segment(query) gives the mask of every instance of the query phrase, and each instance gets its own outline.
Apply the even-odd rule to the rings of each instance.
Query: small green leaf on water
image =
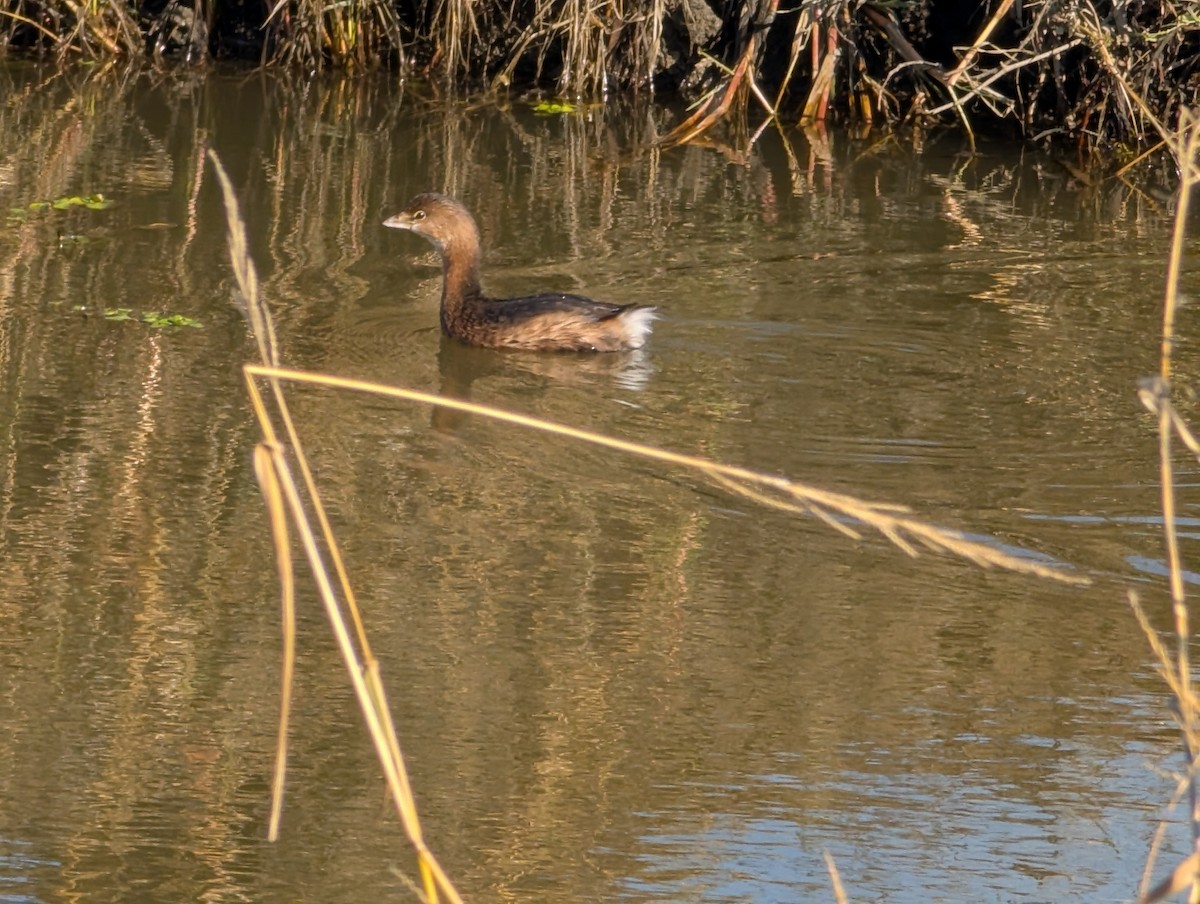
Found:
[[[68,196],[57,199],[50,204],[53,208],[59,210],[64,210],[72,207],[81,206],[94,210],[104,209],[111,206],[112,202],[99,193],[87,196]],[[37,202],[44,204],[46,202]]]
[[[65,210],[75,207],[85,207],[92,210],[100,210],[110,207],[113,202],[99,193],[85,196],[65,196],[52,201],[35,201],[22,208],[10,208],[8,213],[9,219],[26,220],[29,214],[50,209]]]
[[[171,314],[163,312],[146,312],[136,313],[130,308],[106,308],[103,313],[104,319],[114,322],[137,321],[156,329],[182,327],[202,328],[201,322],[193,318],[180,314]],[[85,310],[82,305],[75,310]]]
[[[196,319],[180,314],[169,314],[161,312],[144,312],[141,317],[143,322],[154,328],[181,327],[201,328],[202,324]]]
[[[542,101],[532,106],[533,111],[537,114],[547,116],[573,114],[579,112],[578,106],[569,102],[557,101]]]

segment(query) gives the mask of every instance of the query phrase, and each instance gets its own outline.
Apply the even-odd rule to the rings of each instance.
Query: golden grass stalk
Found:
[[[281,595],[283,647],[280,718],[278,734],[276,763],[272,783],[272,804],[268,833],[270,841],[278,840],[286,775],[288,736],[295,662],[296,625],[294,599],[294,577],[285,501],[269,451],[263,444],[256,447],[254,459],[256,477],[269,514]]]
[[[1178,128],[1168,142],[1180,171],[1180,185],[1166,279],[1158,375],[1141,386],[1138,397],[1158,419],[1159,460],[1164,539],[1169,570],[1169,584],[1175,635],[1173,651],[1160,639],[1134,593],[1129,600],[1155,655],[1159,671],[1177,701],[1175,714],[1184,743],[1187,768],[1181,782],[1185,785],[1190,805],[1189,818],[1194,852],[1200,850],[1200,697],[1193,682],[1190,661],[1190,615],[1187,603],[1179,545],[1174,481],[1173,440],[1177,435],[1192,452],[1200,457],[1200,445],[1176,412],[1171,397],[1172,356],[1175,343],[1175,324],[1179,301],[1178,291],[1191,195],[1200,182],[1200,110],[1181,109]],[[1148,892],[1144,882],[1139,901],[1156,902],[1186,888],[1192,901],[1200,900],[1200,853],[1194,853],[1174,868],[1169,876]],[[1152,860],[1147,866],[1146,875],[1150,875]],[[1140,102],[1136,92],[1129,93]]]
[[[849,900],[847,895],[834,859],[827,850],[823,855],[830,877],[831,884],[834,891],[836,904],[848,904]]]
[[[1088,585],[1090,579],[1007,553],[955,531],[925,522],[912,516],[907,508],[899,505],[865,501],[849,495],[823,490],[784,478],[563,425],[498,408],[405,388],[310,372],[246,364],[244,370],[247,376],[360,392],[453,409],[619,451],[697,472],[746,499],[780,510],[812,515],[856,540],[861,536],[855,524],[879,533],[910,556],[917,556],[920,547],[960,557],[983,567],[997,567],[1077,585]]]
[[[0,9],[0,16],[4,16],[16,23],[28,26],[38,31],[53,44],[60,42],[60,36],[35,20],[12,10]]]
[[[380,676],[342,559],[278,379],[267,377],[277,415],[284,428],[288,450],[301,472],[306,494],[301,494],[264,397],[246,365],[247,388],[264,438],[255,453],[256,470],[271,516],[272,531],[277,552],[287,546],[289,523],[298,536],[345,664],[401,822],[418,858],[425,900],[436,903],[443,894],[451,903],[462,900],[424,840],[414,799]],[[264,365],[278,361],[271,316],[259,294],[256,269],[248,251],[245,229],[231,183],[216,154],[208,152],[222,190],[226,207],[232,268]],[[294,614],[290,578],[282,578],[284,615],[285,681],[275,772],[272,829],[277,829],[286,764],[286,740],[291,674],[286,650],[293,648]],[[338,579],[336,588],[325,559],[332,563]],[[291,561],[285,552],[278,565],[281,570]],[[314,517],[320,530],[312,528]]]

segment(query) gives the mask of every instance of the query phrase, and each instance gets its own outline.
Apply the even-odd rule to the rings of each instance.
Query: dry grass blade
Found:
[[[260,302],[257,271],[249,254],[245,231],[236,202],[236,198],[229,178],[215,153],[210,151],[209,156],[213,163],[225,200],[228,231],[228,243],[231,264],[240,295],[240,305],[250,322],[251,332],[259,347],[261,361],[278,366],[279,358],[273,322]]]
[[[861,500],[847,495],[818,489],[783,478],[587,431],[501,409],[404,388],[303,371],[247,365],[245,371],[250,376],[362,392],[457,410],[565,437],[696,471],[753,500],[786,510],[823,513],[823,520],[840,517],[877,531],[911,555],[918,553],[916,544],[963,558],[984,567],[997,567],[1077,585],[1090,585],[1090,579],[1000,551],[992,546],[968,538],[959,532],[929,524],[909,515],[904,507]]]
[[[281,700],[275,769],[272,784],[272,802],[268,836],[271,841],[278,840],[285,782],[288,747],[288,728],[290,717],[295,660],[296,621],[295,617],[293,568],[284,500],[279,479],[278,449],[260,443],[255,450],[254,462],[256,475],[269,515],[281,595],[281,609],[283,644],[283,662],[281,684]]]
[[[1128,594],[1128,601],[1142,630],[1150,645],[1157,661],[1159,673],[1173,692],[1175,687],[1173,662],[1157,631],[1153,628],[1136,592],[1130,590]],[[1139,886],[1137,900],[1142,903],[1160,900],[1164,894],[1172,893],[1162,891],[1171,881],[1161,883],[1151,892],[1149,888],[1155,864],[1170,824],[1165,815],[1157,825],[1150,845]],[[1188,790],[1189,781],[1186,776],[1177,776],[1176,790],[1167,808],[1167,812],[1172,811]]]
[[[755,38],[752,36],[748,47],[727,81],[694,113],[676,126],[658,142],[663,147],[672,147],[685,144],[695,139],[708,130],[729,113],[735,98],[749,70],[751,60],[755,51]]]
[[[836,904],[848,904],[849,900],[833,857],[827,850],[823,855],[834,891]]]
[[[755,77],[756,60],[761,56],[763,36],[776,14],[779,0],[764,0],[753,26],[745,36],[745,44],[737,63],[731,68],[720,66],[729,76],[718,93],[713,95],[694,113],[676,126],[658,141],[661,147],[672,147],[682,145],[694,140],[713,127],[728,114],[740,97],[738,109],[744,111],[745,107],[743,85],[747,86],[771,117],[775,117],[775,111],[757,84]]]
[[[1149,644],[1154,655],[1160,674],[1173,692],[1177,691],[1176,674],[1171,655],[1162,641],[1158,633],[1153,627],[1140,601],[1140,597],[1133,591],[1128,592],[1128,601]]]
[[[728,489],[766,506],[805,515],[813,515],[834,529],[855,540],[861,539],[862,534],[835,518],[823,508],[786,502],[762,493],[738,481],[729,478],[721,474],[712,474],[714,481]]]
[[[814,78],[799,122],[804,123],[816,122],[825,118],[827,108],[834,81],[834,76],[840,57],[840,49],[836,44],[824,56],[821,64]]]
[[[990,38],[996,27],[1009,12],[1013,4],[1013,0],[1002,0],[997,7],[992,16],[971,46],[954,69],[948,74],[947,83],[952,86],[962,75],[971,64],[981,48]]]
[[[810,36],[815,38],[817,34],[809,7],[803,7],[796,11],[796,20],[793,30],[792,44],[790,49],[788,65],[779,86],[773,107],[778,110],[783,102],[784,97],[803,52],[809,41]]]
[[[1195,884],[1200,866],[1200,854],[1192,854],[1178,865],[1169,877],[1161,882],[1139,900],[1145,904],[1155,904],[1179,892],[1191,887]]]
[[[225,200],[229,230],[228,238],[232,265],[241,296],[241,301],[258,344],[263,363],[278,363],[278,354],[273,321],[258,291],[257,270],[249,255],[245,232],[231,183],[216,155],[209,151]],[[276,408],[284,426],[290,448],[301,471],[302,477],[329,556],[336,570],[344,604],[355,626],[358,643],[365,659],[372,659],[365,630],[348,575],[295,427],[282,388],[273,380],[271,385]],[[269,416],[263,406],[257,413],[267,441],[276,443]]]
[[[60,36],[33,19],[13,11],[0,9],[0,16],[4,16],[16,22],[33,28],[41,33],[50,40],[51,43],[56,43],[60,40]]]
[[[977,82],[971,82],[970,90],[962,95],[952,94],[952,100],[927,111],[928,115],[937,115],[952,108],[958,108],[964,102],[976,96],[985,97],[990,86],[995,82],[1020,69],[1062,54],[1082,43],[1082,39],[1075,39],[1038,54],[1020,59],[1000,67],[985,79]]]

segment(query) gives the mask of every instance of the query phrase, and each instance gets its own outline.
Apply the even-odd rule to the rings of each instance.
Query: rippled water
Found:
[[[292,83],[255,74],[119,77],[13,68],[1,72],[0,195],[10,215],[0,237],[0,725],[0,900],[351,900],[400,892],[413,868],[319,607],[304,588],[292,765],[281,842],[265,842],[280,646],[273,555],[250,457],[258,436],[239,370],[254,352],[233,298],[219,197],[200,150],[216,147],[235,178],[287,364],[458,396],[915,509],[920,517],[1093,578],[1083,590],[927,554],[912,560],[874,534],[852,541],[821,522],[758,507],[684,471],[515,428],[364,396],[296,386],[290,397],[336,522],[382,666],[430,845],[470,899],[790,901],[831,895],[824,854],[832,855],[852,900],[1109,900],[1133,896],[1179,763],[1166,695],[1124,597],[1134,587],[1166,628],[1154,427],[1135,399],[1137,379],[1154,372],[1170,209],[1123,185],[1079,186],[1054,160],[999,146],[971,158],[950,137],[876,143],[766,131],[743,164],[714,146],[654,152],[649,140],[673,121],[670,110],[596,110],[580,117],[538,118],[526,108],[429,104],[384,81]],[[413,193],[432,188],[460,195],[477,213],[487,248],[486,284],[500,294],[544,287],[661,306],[666,316],[640,356],[535,356],[462,349],[438,338],[438,269],[423,242],[379,225]],[[1199,363],[1191,308],[1182,313],[1178,380],[1192,383]],[[115,203],[105,210],[29,210],[30,203],[101,192]],[[146,310],[187,315],[203,327],[156,330],[136,320]],[[1181,475],[1187,544],[1195,539],[1194,463]],[[1169,831],[1158,875],[1187,849],[1179,826]]]

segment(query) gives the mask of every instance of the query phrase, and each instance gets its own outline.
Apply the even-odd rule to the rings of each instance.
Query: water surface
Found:
[[[233,297],[219,196],[201,149],[216,147],[235,179],[287,364],[468,398],[915,509],[922,517],[1093,578],[1084,590],[931,555],[910,559],[876,535],[853,541],[817,521],[766,509],[678,470],[532,432],[378,399],[298,386],[290,396],[359,590],[432,848],[470,899],[790,901],[830,896],[823,854],[833,855],[852,900],[1112,900],[1133,896],[1178,763],[1167,698],[1124,597],[1134,587],[1166,627],[1153,422],[1136,403],[1136,381],[1154,370],[1170,209],[1124,186],[1082,187],[1054,160],[999,146],[970,157],[951,138],[885,142],[767,130],[743,161],[717,147],[651,150],[671,111],[616,108],[542,119],[527,109],[423,102],[386,80],[295,82],[252,74],[127,76],[12,68],[1,73],[0,198],[11,214],[0,236],[0,725],[0,897],[6,900],[356,900],[407,893],[396,872],[413,870],[319,606],[304,588],[291,777],[280,843],[265,842],[281,642],[272,549],[250,459],[258,435],[239,372],[254,350]],[[412,194],[431,188],[461,196],[477,213],[487,250],[486,284],[499,294],[545,287],[662,307],[665,315],[644,355],[603,357],[513,355],[454,347],[437,335],[438,267],[422,242],[379,225]],[[1194,312],[1183,309],[1178,367],[1184,385],[1198,374]],[[28,210],[30,203],[102,192],[108,209]],[[153,329],[137,320],[147,310],[195,317],[203,328]],[[1195,536],[1194,464],[1181,475],[1189,545]],[[1160,874],[1187,849],[1180,828],[1169,831]]]

